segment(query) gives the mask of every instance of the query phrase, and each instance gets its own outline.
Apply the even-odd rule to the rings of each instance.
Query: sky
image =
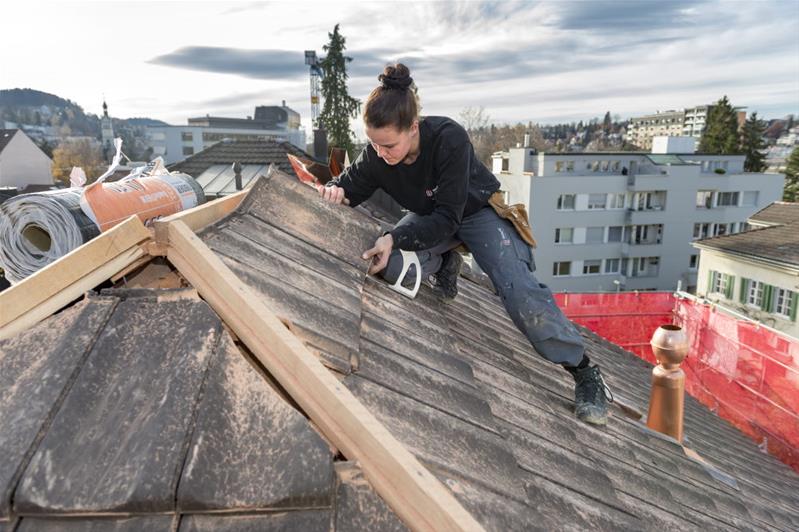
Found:
[[[621,118],[712,103],[726,94],[733,104],[768,119],[799,113],[799,0],[657,0],[486,2],[165,2],[39,2],[28,0],[4,0],[0,8],[4,46],[0,47],[0,89],[33,88],[69,99],[98,115],[105,96],[112,117],[147,117],[184,125],[189,117],[211,115],[243,118],[254,113],[255,105],[287,105],[301,114],[303,124],[310,133],[309,71],[304,62],[304,49],[321,55],[336,22],[346,40],[350,95],[364,100],[385,65],[399,60],[409,66],[420,93],[424,114],[457,117],[467,108],[482,108],[492,123],[538,122],[544,124],[601,118],[607,110]],[[361,119],[354,119],[353,128],[362,139]]]

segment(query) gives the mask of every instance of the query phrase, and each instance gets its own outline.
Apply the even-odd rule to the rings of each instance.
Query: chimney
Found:
[[[529,131],[525,133],[524,138],[523,147],[525,147],[525,148],[530,146],[530,135]]]
[[[286,107],[286,101],[284,100],[282,100],[282,107]]]
[[[686,333],[678,325],[663,325],[656,330],[650,343],[654,354],[659,363],[653,370],[652,375],[650,401],[647,423],[649,428],[673,437],[681,443],[683,438],[685,372],[679,367],[688,353],[688,339]]]
[[[328,144],[326,132],[323,128],[313,129],[313,146],[314,156],[317,160],[326,161],[328,156]]]
[[[243,187],[242,182],[242,177],[241,173],[242,167],[240,163],[237,161],[233,163],[232,168],[234,172],[235,178],[235,187],[237,191],[241,191]]]

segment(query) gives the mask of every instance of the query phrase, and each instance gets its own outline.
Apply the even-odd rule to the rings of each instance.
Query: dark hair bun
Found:
[[[378,76],[378,79],[384,89],[389,89],[406,90],[413,84],[413,80],[407,67],[400,63],[395,64],[397,65],[390,66],[386,66],[383,73]]]

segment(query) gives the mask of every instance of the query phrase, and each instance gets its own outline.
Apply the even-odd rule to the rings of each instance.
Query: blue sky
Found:
[[[282,100],[301,113],[305,126],[310,123],[309,82],[302,51],[314,48],[319,54],[336,22],[347,40],[351,95],[363,99],[376,83],[376,77],[386,63],[399,60],[409,65],[419,88],[425,113],[457,116],[466,107],[483,107],[494,122],[532,121],[550,123],[600,117],[608,110],[623,117],[710,103],[727,93],[732,103],[769,118],[799,112],[799,0],[749,1],[674,1],[656,0],[500,2],[113,2],[39,2],[7,0],[2,4],[4,46],[0,48],[0,88],[29,87],[66,97],[98,114],[104,93],[115,117],[147,116],[183,125],[188,117],[208,114],[245,117],[258,105],[279,104]],[[359,119],[352,125],[360,133]]]

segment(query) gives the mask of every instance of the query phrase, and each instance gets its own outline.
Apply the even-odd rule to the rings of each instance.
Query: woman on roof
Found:
[[[582,421],[603,426],[607,421],[606,388],[598,366],[589,363],[580,334],[555,304],[551,291],[536,279],[532,249],[510,222],[500,217],[488,201],[500,188],[498,180],[476,157],[467,133],[457,122],[445,117],[420,117],[417,90],[406,65],[387,66],[379,78],[380,84],[368,96],[364,109],[365,132],[370,142],[352,165],[320,191],[325,200],[335,203],[347,201],[352,208],[367,199],[380,187],[409,212],[393,229],[377,239],[374,246],[363,254],[363,259],[373,260],[368,273],[380,274],[391,284],[399,277],[403,261],[400,250],[417,252],[424,280],[434,274],[433,288],[446,303],[456,298],[462,258],[455,248],[462,243],[468,247],[480,268],[488,274],[512,320],[542,357],[569,370],[575,380],[575,413]]]

